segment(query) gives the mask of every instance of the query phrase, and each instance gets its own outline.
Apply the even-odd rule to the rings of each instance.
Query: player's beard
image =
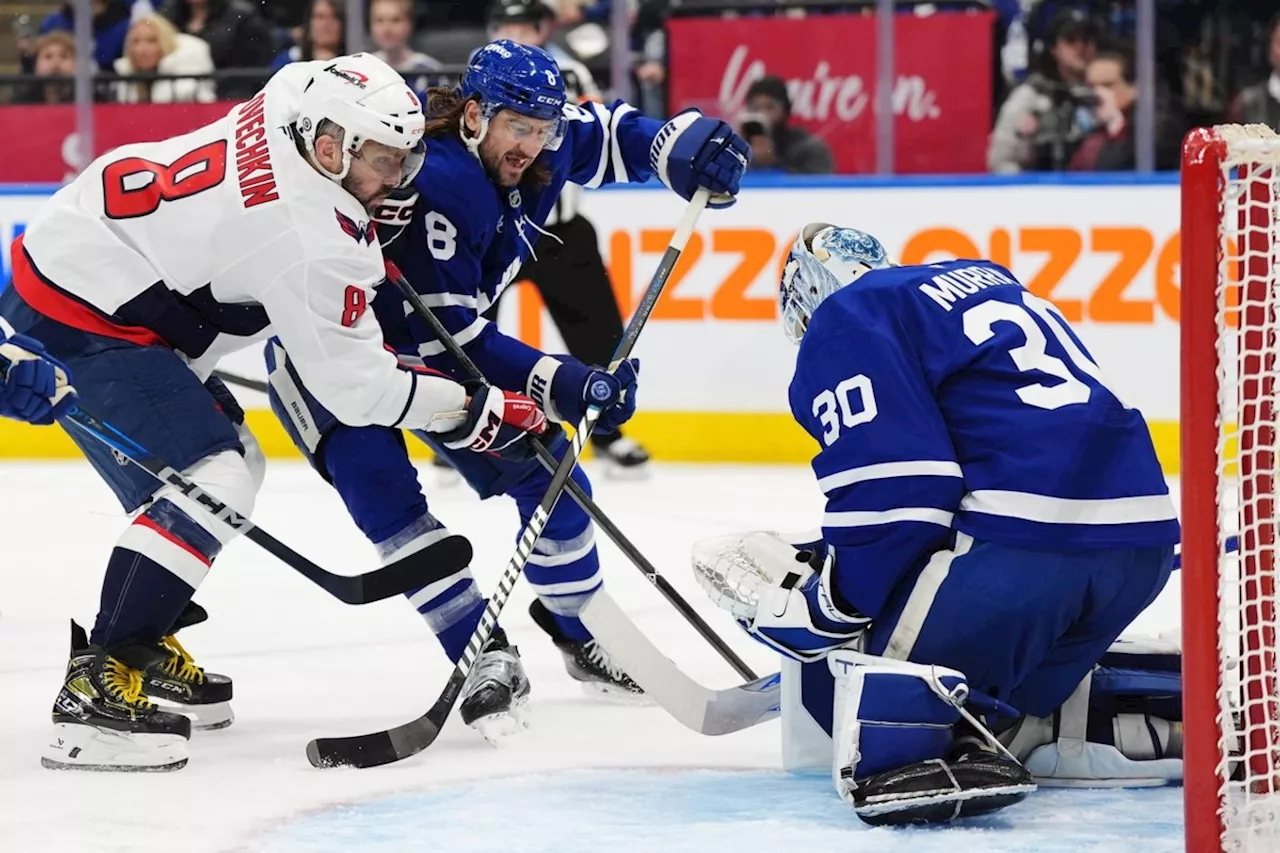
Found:
[[[363,205],[367,212],[372,213],[389,195],[392,189],[382,182],[364,182],[356,180],[349,172],[342,180],[341,184],[343,188]],[[362,192],[361,188],[363,183],[366,187]],[[371,185],[372,189],[368,189]]]
[[[492,182],[502,187],[516,187],[537,158],[527,158],[516,145],[506,151],[501,151],[492,139],[486,139],[480,145],[480,158]]]

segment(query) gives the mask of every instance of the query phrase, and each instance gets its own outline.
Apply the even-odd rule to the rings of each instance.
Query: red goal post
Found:
[[[1280,136],[1262,125],[1231,125],[1193,130],[1184,140],[1181,173],[1181,423],[1183,555],[1182,586],[1186,831],[1188,853],[1280,851],[1280,673],[1278,669],[1276,571],[1277,378],[1280,326]],[[1239,534],[1239,550],[1226,548],[1228,537]]]

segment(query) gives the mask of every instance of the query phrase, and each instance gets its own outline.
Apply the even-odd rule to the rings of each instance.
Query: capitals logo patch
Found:
[[[339,224],[345,233],[355,239],[357,243],[365,242],[371,245],[376,241],[376,226],[372,221],[359,223],[344,214],[339,210],[335,208],[335,213]]]

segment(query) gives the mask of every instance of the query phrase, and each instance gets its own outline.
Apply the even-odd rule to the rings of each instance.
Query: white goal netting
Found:
[[[1280,138],[1264,127],[1219,127],[1227,152],[1221,166],[1219,223],[1221,246],[1216,294],[1218,406],[1217,488],[1219,559],[1218,653],[1220,672],[1218,695],[1218,775],[1224,851],[1280,851],[1280,649],[1277,645],[1276,512],[1278,381],[1280,362],[1280,292]]]

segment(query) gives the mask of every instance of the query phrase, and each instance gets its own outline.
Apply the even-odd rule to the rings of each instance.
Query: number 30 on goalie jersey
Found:
[[[1051,550],[1172,545],[1179,529],[1143,415],[1124,403],[1055,306],[1027,291],[1006,268],[986,261],[961,261],[871,270],[820,304],[803,338],[790,391],[792,413],[822,447],[812,464],[827,499],[823,534],[866,579],[867,601],[850,602],[873,617],[896,582],[930,553],[946,546],[954,529],[980,540]]]

